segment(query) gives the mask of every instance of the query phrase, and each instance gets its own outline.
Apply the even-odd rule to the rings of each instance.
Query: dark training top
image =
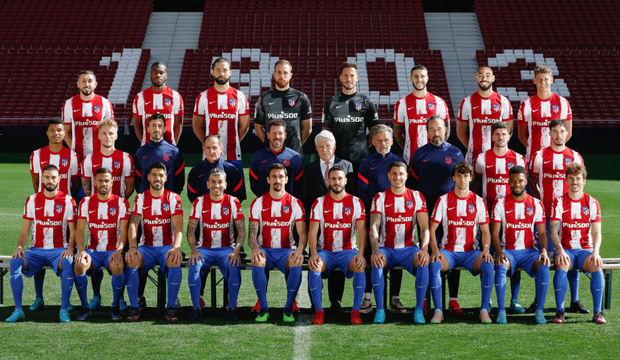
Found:
[[[257,102],[254,123],[265,126],[265,131],[267,131],[267,123],[272,120],[277,119],[282,119],[286,124],[287,137],[284,143],[285,146],[297,152],[303,159],[303,151],[301,139],[301,120],[312,119],[312,111],[309,99],[304,93],[289,87],[286,91],[281,91],[274,89],[262,94]],[[264,144],[268,146],[267,138]]]
[[[379,124],[377,111],[373,102],[368,96],[361,94],[357,92],[352,95],[346,95],[341,92],[330,99],[326,102],[323,111],[322,127],[331,129],[336,141],[336,146],[335,155],[341,158],[346,159],[357,165],[369,155],[366,130]]]

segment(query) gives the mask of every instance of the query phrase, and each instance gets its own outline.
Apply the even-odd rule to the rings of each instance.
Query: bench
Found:
[[[611,309],[612,274],[614,269],[620,269],[620,258],[603,258],[603,264],[602,268],[605,281],[604,295],[603,302],[604,309]],[[166,296],[166,280],[162,270],[157,266],[151,271],[155,272],[155,278],[149,273],[148,278],[157,288],[157,314],[162,315],[167,301]],[[3,301],[4,297],[4,278],[9,272],[10,260],[11,256],[0,256],[0,306],[4,305]],[[217,307],[217,286],[224,278],[216,279],[217,265],[210,268],[211,281],[211,312],[215,314]],[[445,285],[447,273],[442,273],[442,302],[444,309],[446,304]],[[241,270],[251,270],[252,266],[248,258],[242,258]],[[225,307],[228,295],[228,289],[227,282],[223,280],[223,307]],[[188,267],[188,258],[184,257],[181,267]],[[389,281],[384,292],[384,303],[387,303],[387,290],[389,286]],[[302,271],[308,271],[307,258],[302,267]],[[429,312],[431,307],[429,293],[427,293],[428,306]],[[454,270],[466,270],[465,268],[459,267]],[[551,265],[550,270],[555,270],[555,266]],[[51,269],[51,267],[47,266],[43,269]],[[515,271],[524,271],[519,268]],[[370,265],[366,266],[370,269]]]

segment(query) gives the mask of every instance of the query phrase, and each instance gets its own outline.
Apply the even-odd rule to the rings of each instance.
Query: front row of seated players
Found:
[[[91,233],[87,252],[83,249],[84,235],[76,237],[74,200],[57,189],[59,181],[57,166],[47,165],[42,172],[43,191],[30,196],[26,202],[23,228],[10,265],[10,280],[16,308],[6,322],[24,320],[21,302],[23,287],[22,273],[29,277],[48,264],[61,276],[62,300],[60,320],[70,322],[67,306],[74,276],[82,306],[78,320],[86,320],[90,313],[86,299],[86,275],[104,266],[112,273],[113,293],[112,319],[120,318],[118,304],[122,289],[123,264],[121,252],[125,242],[129,242],[124,274],[131,305],[128,321],[136,321],[140,316],[137,306],[138,269],[144,273],[158,264],[168,277],[169,290],[166,317],[169,322],[178,322],[173,306],[182,280],[181,268],[182,210],[179,196],[163,188],[166,170],[162,163],[153,163],[148,172],[150,189],[136,198],[127,231],[128,202],[111,193],[111,172],[103,167],[95,172],[96,194],[83,200],[80,206],[77,231],[82,234],[87,222]],[[385,316],[380,298],[382,282],[381,269],[402,266],[416,276],[416,309],[413,322],[423,323],[421,304],[429,281],[436,310],[431,322],[438,323],[442,320],[440,273],[464,265],[472,274],[483,273],[480,321],[489,324],[488,307],[494,280],[487,210],[482,199],[469,190],[473,169],[465,162],[455,164],[452,175],[456,189],[440,197],[432,218],[428,240],[424,199],[418,192],[404,188],[406,166],[395,161],[389,169],[390,189],[375,195],[371,212],[372,275],[377,305],[376,322],[384,322]],[[270,318],[266,301],[265,272],[275,267],[288,274],[284,321],[293,322],[292,306],[301,282],[302,251],[306,244],[305,216],[301,203],[283,189],[288,177],[284,165],[273,164],[269,173],[270,192],[254,201],[251,207],[249,243],[252,250],[253,280],[262,309],[256,320],[262,322]],[[360,200],[344,192],[346,173],[336,164],[329,172],[330,193],[316,200],[312,210],[310,235],[311,249],[309,288],[317,310],[313,323],[323,324],[320,290],[322,286],[321,275],[338,267],[353,275],[354,299],[351,323],[360,324],[359,312],[364,282],[363,239],[357,252],[354,248],[355,229],[364,240],[364,210]],[[546,323],[542,312],[549,282],[549,260],[546,254],[547,239],[542,228],[545,219],[542,203],[524,193],[525,168],[514,165],[508,174],[511,194],[496,201],[492,214],[494,246],[497,250],[495,280],[499,311],[497,322],[506,323],[504,301],[506,272],[521,268],[538,279],[536,323]],[[601,310],[604,283],[599,252],[601,243],[600,206],[596,200],[583,192],[587,174],[584,165],[573,163],[565,170],[570,192],[555,199],[551,212],[551,237],[556,249],[554,284],[557,310],[554,323],[564,323],[564,299],[567,288],[566,272],[574,267],[592,274],[591,290],[594,303],[594,323],[606,323]],[[234,310],[241,280],[239,274],[239,253],[245,234],[238,199],[224,195],[225,172],[214,168],[209,174],[210,194],[196,198],[188,230],[188,241],[192,250],[189,284],[194,308],[190,321],[199,319],[198,293],[201,267],[217,263],[231,286],[227,319],[238,320]],[[435,240],[435,229],[443,224],[445,234],[439,247]],[[534,226],[540,228],[540,252],[535,249]],[[420,243],[413,243],[415,219],[420,227]],[[238,233],[238,244],[233,244],[231,230],[233,219]],[[33,246],[23,251],[33,224]],[[137,226],[140,222],[143,228],[140,244],[136,249]],[[477,224],[481,230],[482,252],[474,234]],[[299,235],[299,248],[294,246],[293,223]],[[197,242],[194,233],[199,224],[201,228],[201,242]],[[77,239],[78,250],[74,265],[72,251]],[[428,242],[434,252],[428,256]]]

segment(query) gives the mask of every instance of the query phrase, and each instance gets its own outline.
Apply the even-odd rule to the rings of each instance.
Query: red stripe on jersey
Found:
[[[184,170],[185,163],[183,162],[179,169],[175,172],[175,175],[179,175],[180,172]]]
[[[188,190],[195,194],[196,193],[198,192],[192,188],[191,187],[188,182],[187,185]]]
[[[200,237],[197,246],[209,248],[234,247],[235,243],[234,232],[234,222],[238,220],[243,220],[244,217],[240,203],[238,199],[229,195],[225,194],[220,201],[213,201],[208,193],[197,198],[194,202],[190,219],[199,220],[200,230]]]
[[[258,176],[253,172],[251,168],[249,168],[249,172],[251,176],[252,174],[252,178],[253,177],[257,180],[258,180]]]
[[[596,222],[600,224],[601,220],[600,206],[597,200],[589,195],[584,193],[580,200],[575,201],[571,199],[568,194],[558,197],[554,201],[550,217],[551,221],[559,221],[561,224],[560,230],[561,244],[564,249],[593,249],[593,240],[591,232],[591,224]]]
[[[295,177],[295,181],[299,180],[302,176],[303,174],[303,167],[299,174]]]
[[[233,192],[235,192],[239,190],[243,183],[243,179],[241,179],[237,186],[233,189]]]
[[[362,175],[358,173],[358,175],[359,179],[360,179],[365,183],[368,185],[369,183],[367,179],[362,176]]]

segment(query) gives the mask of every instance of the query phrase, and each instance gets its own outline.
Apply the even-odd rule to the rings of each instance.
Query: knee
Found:
[[[73,259],[66,258],[62,258],[61,261],[61,265],[63,272],[73,272]]]
[[[114,265],[110,264],[109,268],[113,275],[119,275],[123,274],[124,270],[124,268],[122,264],[118,265]]]
[[[24,265],[25,262],[23,258],[12,258],[10,261],[10,269],[11,273],[16,274],[21,274],[23,269]]]
[[[260,258],[260,257],[257,259],[252,261],[252,265],[254,266],[261,267],[263,268],[267,266],[267,262],[265,258]]]

